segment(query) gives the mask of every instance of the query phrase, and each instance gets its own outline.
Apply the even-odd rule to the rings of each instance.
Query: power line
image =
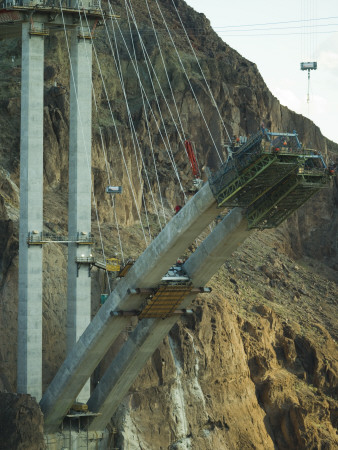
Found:
[[[312,35],[321,34],[329,34],[337,32],[338,30],[322,31],[317,31],[318,26],[338,26],[338,22],[333,24],[314,25],[303,27],[300,26],[294,27],[266,28],[267,29],[252,29],[244,30],[246,29],[226,30],[217,30],[215,27],[214,30],[218,35],[223,36],[260,36],[285,35],[285,36],[301,34],[305,35],[314,34]],[[256,31],[281,30],[300,29],[305,30],[300,32],[270,33],[241,34],[231,34],[234,33],[244,33]],[[144,36],[147,35],[154,35],[153,31],[140,30],[140,34]],[[195,36],[205,36],[209,34],[209,32],[201,32],[193,30]],[[175,30],[174,34],[178,36],[180,35],[184,36],[184,32]],[[164,35],[167,33],[163,30],[157,30],[157,35]],[[121,27],[123,35],[131,34],[126,30],[124,31]],[[310,29],[314,27],[315,31],[311,30]],[[306,29],[309,29],[307,32]]]
[[[214,29],[219,28],[236,28],[241,27],[258,26],[271,25],[280,24],[297,23],[313,21],[327,20],[332,19],[337,19],[338,17],[338,16],[329,16],[331,17],[318,18],[308,19],[294,20],[286,21],[272,22],[258,23],[252,24],[232,25],[227,25],[223,27],[213,27]]]
[[[324,27],[333,26],[337,26],[338,24],[336,23],[332,23],[328,24],[321,24],[317,25],[317,24],[303,26],[303,25],[298,26],[280,27],[259,28],[247,29],[249,30],[239,29],[226,31],[217,31],[218,33],[225,32],[244,32],[249,31],[247,32],[257,31],[278,30],[297,29],[301,28],[306,30],[310,30],[307,32],[312,33],[313,31],[309,29],[311,28]]]
[[[265,36],[285,36],[287,37],[291,35],[298,35],[305,34],[301,32],[295,32],[293,33],[266,33],[246,34],[237,34],[239,35],[233,34],[226,34],[228,33],[222,34],[218,33],[220,36],[225,37],[244,37]],[[328,34],[337,33],[338,31],[338,30],[334,30],[330,31],[314,32],[305,33],[306,34]]]

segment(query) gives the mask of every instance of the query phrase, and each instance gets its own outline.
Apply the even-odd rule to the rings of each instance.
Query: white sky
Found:
[[[237,1],[227,0],[186,0],[196,11],[204,13],[223,40],[243,56],[256,64],[269,89],[282,103],[291,109],[308,117],[320,127],[323,134],[338,143],[338,0],[241,0]],[[307,72],[300,70],[300,61],[318,61],[318,69],[311,72],[309,110],[307,102]],[[314,19],[330,18],[325,20],[314,20]]]

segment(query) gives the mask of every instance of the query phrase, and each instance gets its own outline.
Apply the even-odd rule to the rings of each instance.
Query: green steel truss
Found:
[[[272,164],[267,167],[248,182],[238,191],[237,195],[233,195],[222,204],[225,206],[234,206],[247,207],[262,196],[274,186],[286,177],[292,172],[296,172],[298,165],[294,163],[285,163],[275,160]]]
[[[251,205],[250,209],[247,211],[247,215],[249,228],[271,228],[276,227],[282,223],[285,219],[301,206],[313,195],[320,189],[326,186],[327,178],[323,173],[315,175],[312,173],[292,175],[281,182],[258,201]]]
[[[316,152],[301,148],[301,149],[282,148],[276,152],[264,139],[261,133],[257,133],[244,145],[239,149],[232,159],[223,165],[216,174],[209,179],[210,186],[219,207],[232,206],[246,207],[249,228],[271,228],[277,226],[302,205],[316,192],[327,184],[328,177],[324,162],[324,167],[318,167],[316,160],[320,159]]]
[[[249,183],[261,173],[264,171],[277,160],[277,156],[265,154],[261,156],[248,167],[242,173],[238,173],[236,178],[228,184],[215,195],[219,207],[225,206],[226,202],[230,200],[236,194],[245,186]]]

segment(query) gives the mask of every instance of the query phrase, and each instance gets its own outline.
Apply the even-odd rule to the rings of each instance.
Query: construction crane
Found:
[[[317,62],[301,62],[300,65],[301,70],[303,71],[307,70],[308,74],[308,83],[307,98],[307,102],[309,106],[310,98],[310,71],[313,70],[317,70]]]
[[[188,156],[191,167],[192,173],[194,178],[193,183],[192,189],[188,190],[193,193],[199,190],[203,184],[198,166],[197,160],[191,141],[187,140],[186,139],[184,143],[186,151],[186,152]]]

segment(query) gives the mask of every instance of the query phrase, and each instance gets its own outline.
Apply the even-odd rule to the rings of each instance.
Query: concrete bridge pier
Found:
[[[89,262],[91,255],[90,237],[91,229],[91,153],[92,79],[92,48],[89,29],[80,27],[72,30],[70,52],[70,106],[69,159],[69,192],[68,215],[68,228],[70,238],[76,238],[81,244],[74,242],[68,245],[68,292],[67,315],[67,348],[68,354],[91,321],[91,289],[90,266]],[[90,384],[88,380],[83,389],[78,396],[77,401],[86,402],[90,394]]]
[[[43,36],[30,34],[31,28],[31,23],[22,23],[22,30],[21,122],[20,163],[20,220],[19,243],[19,292],[18,315],[18,352],[17,375],[17,389],[19,393],[29,393],[39,401],[42,395],[42,245],[28,245],[27,239],[29,234],[37,236],[43,231],[43,92],[44,40]],[[42,29],[42,24],[34,23],[35,30]]]

